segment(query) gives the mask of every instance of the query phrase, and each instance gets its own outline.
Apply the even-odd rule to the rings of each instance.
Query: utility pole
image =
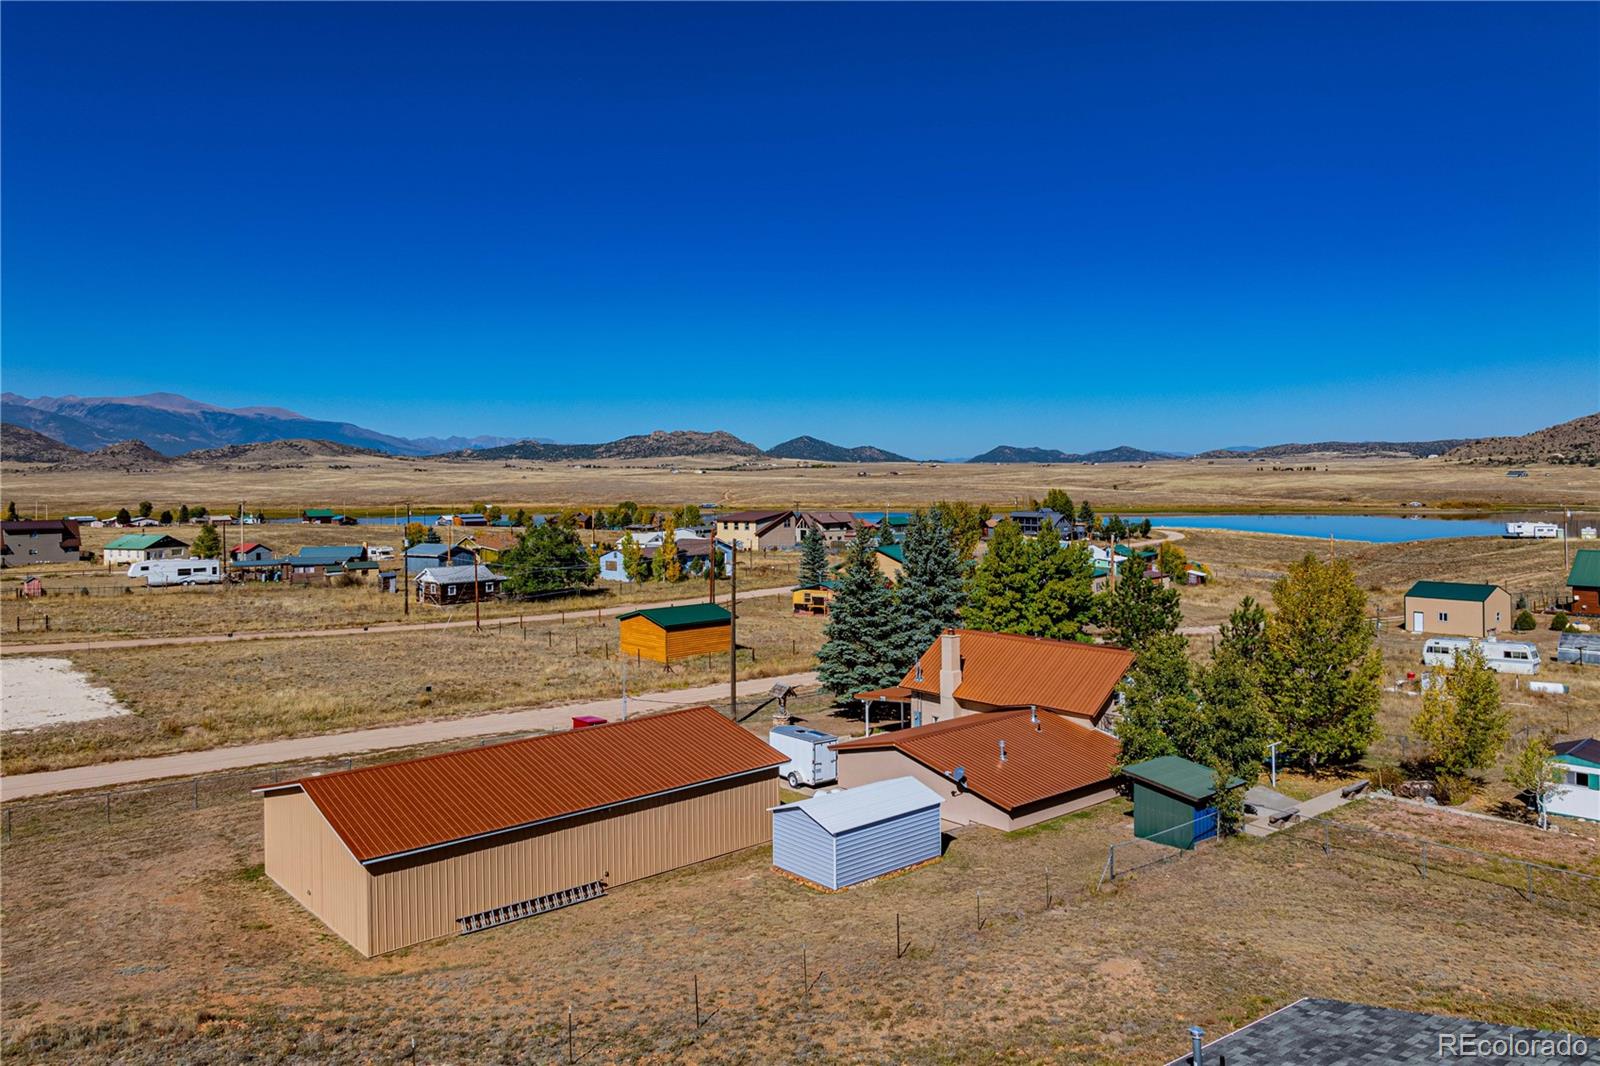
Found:
[[[1269,743],[1269,747],[1271,758],[1271,784],[1274,789],[1277,783],[1277,751],[1282,741],[1273,741]]]
[[[738,718],[737,689],[737,650],[736,627],[737,565],[737,547],[732,553],[732,564],[730,578],[730,602],[728,607],[730,615],[730,720],[737,722]]]
[[[716,571],[720,563],[717,550],[716,525],[714,520],[711,528],[708,574],[708,603],[715,604],[716,598]]]
[[[628,717],[628,699],[626,654],[620,655],[622,674],[622,720],[626,721]]]
[[[407,514],[406,525],[403,530],[402,535],[403,579],[401,591],[403,599],[403,614],[408,617],[411,594],[411,589],[409,579],[409,536],[408,532],[411,521],[411,506],[408,500],[406,506]]]
[[[480,602],[479,559],[478,548],[474,547],[472,551],[473,562],[472,567],[472,581],[474,593],[475,623],[475,631],[481,631],[481,607]]]

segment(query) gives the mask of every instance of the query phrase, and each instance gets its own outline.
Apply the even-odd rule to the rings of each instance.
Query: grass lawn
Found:
[[[172,807],[105,826],[89,818],[3,845],[5,1055],[8,1062],[107,1060],[132,1062],[413,1058],[418,1062],[563,1061],[570,1006],[577,1053],[590,1062],[1161,1062],[1187,1049],[1186,1026],[1199,1023],[1216,1036],[1305,994],[1600,1034],[1600,970],[1550,965],[1550,945],[1592,940],[1594,909],[1529,903],[1502,885],[1437,873],[1429,878],[1387,855],[1340,849],[1330,857],[1298,831],[1209,847],[1094,891],[1109,842],[1129,836],[1126,804],[1118,800],[1011,838],[985,829],[958,832],[939,863],[835,895],[811,891],[771,872],[764,847],[622,888],[607,898],[485,933],[434,942],[363,961],[262,875],[259,805],[241,798],[190,814]],[[1372,802],[1345,809],[1368,824],[1427,835],[1460,834],[1484,850],[1541,855],[1553,839],[1515,826],[1478,829],[1469,818]],[[695,1032],[692,993],[696,976],[708,1025]],[[911,947],[895,958],[895,914]],[[801,950],[813,988],[801,986]]]

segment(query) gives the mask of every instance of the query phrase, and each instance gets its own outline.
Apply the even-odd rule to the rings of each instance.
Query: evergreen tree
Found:
[[[1114,727],[1122,747],[1117,762],[1118,769],[1164,755],[1184,755],[1179,742],[1195,736],[1198,707],[1186,642],[1174,634],[1162,634],[1154,637],[1138,652],[1134,665],[1120,684],[1124,702]]]
[[[138,512],[140,517],[149,518],[153,510],[153,504],[149,501],[142,501],[138,506]]]
[[[190,520],[190,510],[187,504],[180,505],[178,516],[178,521],[183,524],[187,524]]]
[[[1181,621],[1180,593],[1174,588],[1163,588],[1143,575],[1130,559],[1113,589],[1100,598],[1100,621],[1111,642],[1138,652],[1153,636],[1175,632]]]
[[[1086,640],[1083,629],[1093,616],[1095,601],[1093,590],[1093,560],[1087,546],[1081,543],[1064,546],[1057,535],[1040,535],[1025,545],[1033,592],[1027,603],[1027,633],[1035,636],[1066,640]]]
[[[575,530],[551,523],[526,529],[516,543],[501,553],[498,563],[506,591],[512,595],[529,596],[592,585],[599,567],[594,556],[582,543]]]
[[[1251,667],[1258,675],[1265,655],[1265,637],[1267,618],[1264,608],[1247,594],[1220,627],[1218,655],[1232,655]]]
[[[875,564],[876,541],[869,537],[857,537],[849,546],[824,629],[825,642],[817,653],[818,677],[823,687],[838,698],[850,699],[856,693],[896,683],[905,675],[905,657],[895,646],[894,635],[900,630],[892,593]]]
[[[1231,774],[1252,783],[1259,773],[1272,726],[1260,688],[1258,673],[1255,667],[1225,647],[1219,648],[1211,663],[1196,672],[1195,685],[1199,699],[1200,721],[1189,745],[1196,754],[1191,757],[1210,765],[1224,767]]]
[[[919,654],[935,640],[942,630],[959,625],[966,592],[966,566],[957,549],[953,531],[946,524],[940,512],[932,509],[918,512],[913,518],[903,543],[904,566],[894,592],[907,644]]]
[[[1095,514],[1090,502],[1085,499],[1080,505],[1077,517],[1079,522],[1084,525],[1088,534],[1093,535]]]
[[[190,547],[191,556],[197,558],[219,558],[222,549],[221,540],[216,528],[209,524],[205,524],[199,529]]]
[[[1001,633],[1028,633],[1031,623],[1029,600],[1034,594],[1032,556],[1029,544],[1016,523],[1007,518],[997,524],[990,539],[988,550],[973,572],[962,616],[965,625],[970,628]]]
[[[132,521],[132,516],[127,508],[123,507],[118,510],[116,517],[116,522],[120,525],[129,525]]]
[[[665,582],[677,582],[682,578],[683,572],[676,545],[676,524],[674,516],[669,512],[665,517],[662,531],[664,535],[661,546],[656,552],[656,578]]]
[[[628,581],[637,583],[646,580],[646,566],[642,550],[630,532],[625,531],[617,546],[621,556],[624,571],[627,576]]]
[[[1309,553],[1273,586],[1274,611],[1265,627],[1262,686],[1270,714],[1290,762],[1311,768],[1358,759],[1378,734],[1377,716],[1380,700],[1381,655],[1374,645],[1373,627],[1365,612],[1366,602],[1347,560],[1323,562]]]
[[[14,499],[8,503],[6,518],[7,521],[16,521],[20,520]]]
[[[159,516],[158,521],[163,525],[171,525],[174,520],[173,513],[169,510],[164,510]]]
[[[1152,530],[1152,523],[1149,518],[1145,518],[1140,522],[1139,529],[1139,534],[1141,538],[1147,539],[1151,536]]]
[[[890,547],[899,543],[890,520],[889,512],[885,512],[877,533],[877,545],[883,547]]]
[[[803,588],[820,586],[828,579],[828,556],[825,538],[819,530],[807,529],[802,536],[798,578],[798,585]]]
[[[423,543],[434,544],[441,543],[440,535],[436,526],[432,525],[425,526],[425,532],[423,538]]]
[[[1054,488],[1047,491],[1043,501],[1044,508],[1064,515],[1070,518],[1074,515],[1074,505],[1070,496],[1065,490]]]
[[[1437,669],[1431,672],[1435,681],[1423,693],[1421,708],[1412,724],[1418,735],[1430,748],[1438,768],[1445,773],[1458,775],[1487,768],[1509,740],[1509,719],[1501,704],[1501,693],[1495,673],[1488,666],[1480,649],[1473,649],[1456,654],[1454,667],[1447,673]]]
[[[485,517],[491,524],[497,522],[504,516],[504,512],[500,505],[496,504],[491,504],[484,513]]]

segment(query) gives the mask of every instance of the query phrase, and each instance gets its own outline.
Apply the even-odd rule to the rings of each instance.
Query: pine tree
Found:
[[[802,536],[798,578],[798,585],[802,588],[816,587],[822,585],[828,578],[828,556],[826,542],[822,533],[816,529],[807,529]]]
[[[1121,568],[1122,574],[1111,591],[1100,598],[1100,621],[1112,642],[1137,652],[1154,636],[1175,631],[1181,622],[1180,598],[1176,589],[1161,587],[1140,572],[1130,559],[1129,564]]]
[[[1487,665],[1481,650],[1476,648],[1456,654],[1454,667],[1447,673],[1436,669],[1431,673],[1435,681],[1423,692],[1422,705],[1413,723],[1414,730],[1430,748],[1438,768],[1444,773],[1458,775],[1487,768],[1509,740],[1509,717],[1502,708],[1500,688],[1494,672]]]
[[[215,527],[209,524],[202,526],[196,535],[190,547],[191,556],[197,558],[216,558],[220,556],[222,547],[220,537]]]
[[[8,503],[6,518],[7,521],[16,521],[20,520],[14,499]]]
[[[628,581],[637,583],[646,580],[645,565],[642,550],[629,531],[624,533],[618,544],[618,549],[621,554],[623,569]]]
[[[180,505],[178,516],[178,521],[183,524],[187,524],[190,520],[190,510],[187,504]]]
[[[891,547],[899,543],[890,520],[889,512],[885,512],[877,533],[877,545],[883,547]]]
[[[126,506],[118,509],[116,517],[117,524],[125,526],[131,524],[132,520],[132,516]]]
[[[817,653],[818,677],[823,687],[838,698],[849,699],[859,692],[897,683],[906,671],[892,647],[892,636],[899,627],[892,593],[875,563],[876,544],[871,537],[858,537],[849,546],[824,629],[825,642]]]
[[[1233,775],[1252,783],[1259,773],[1272,726],[1261,692],[1257,668],[1226,647],[1220,646],[1211,663],[1196,671],[1195,687],[1200,700],[1198,730],[1191,743],[1196,760],[1224,767]]]
[[[153,504],[149,501],[142,501],[138,506],[138,512],[140,517],[149,518],[153,510]]]
[[[1290,762],[1310,768],[1357,760],[1376,737],[1382,662],[1366,610],[1366,601],[1346,560],[1325,563],[1309,553],[1273,586],[1274,612],[1265,625],[1262,688],[1278,739],[1284,741],[1285,753]]]
[[[1169,634],[1155,637],[1137,654],[1134,665],[1120,685],[1124,701],[1114,728],[1121,744],[1117,765],[1118,769],[1164,755],[1186,754],[1180,747],[1180,739],[1192,737],[1196,731],[1193,721],[1198,714],[1198,700],[1194,690],[1191,666],[1183,638]]]
[[[933,643],[942,630],[959,625],[966,594],[966,567],[957,549],[953,532],[937,510],[918,511],[913,518],[903,543],[904,566],[894,591],[906,642],[918,654]],[[915,660],[905,663],[908,670]]]
[[[1063,546],[1058,536],[1042,534],[1026,544],[1033,594],[1027,604],[1028,621],[1025,631],[1031,635],[1064,640],[1087,639],[1082,630],[1094,613],[1093,560],[1087,546],[1081,543]]]
[[[515,544],[501,553],[497,566],[504,576],[506,592],[519,596],[539,595],[592,584],[598,572],[598,563],[595,557],[582,543],[575,530],[553,523],[527,528]]]
[[[1084,500],[1080,505],[1077,518],[1085,527],[1088,534],[1093,536],[1095,514],[1091,504],[1088,500]]]
[[[663,539],[655,557],[657,564],[656,569],[658,579],[667,582],[676,582],[682,578],[683,572],[676,545],[676,523],[673,515],[669,512],[665,517],[662,529]]]
[[[1032,584],[1033,575],[1032,552],[1018,525],[1009,519],[998,522],[990,539],[988,550],[973,572],[962,617],[965,625],[970,628],[1001,633],[1027,633],[1032,623],[1029,601],[1036,591]]]
[[[169,510],[163,510],[158,518],[158,522],[162,525],[171,525],[174,520],[173,513]]]
[[[1265,636],[1267,617],[1264,608],[1247,594],[1239,603],[1220,627],[1218,654],[1231,654],[1258,672],[1265,654]]]

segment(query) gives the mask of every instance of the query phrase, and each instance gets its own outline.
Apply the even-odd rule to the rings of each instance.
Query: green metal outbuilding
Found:
[[[1162,756],[1124,768],[1123,773],[1133,785],[1135,836],[1186,849],[1217,834],[1217,813],[1212,801],[1215,793],[1215,774],[1210,767],[1176,756]],[[1245,786],[1242,778],[1233,777],[1226,786],[1231,789]]]

